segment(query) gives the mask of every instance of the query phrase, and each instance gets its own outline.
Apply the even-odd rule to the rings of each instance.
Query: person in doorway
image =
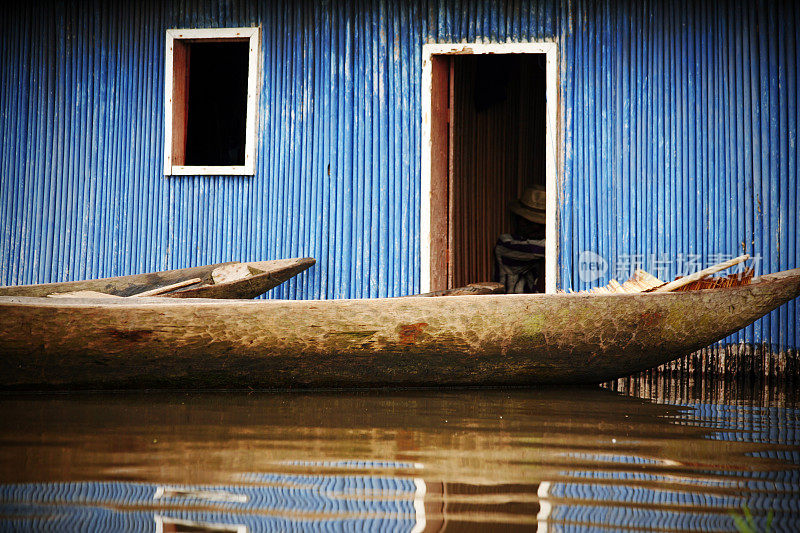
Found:
[[[520,198],[511,205],[510,210],[512,214],[512,232],[500,235],[494,249],[496,264],[495,280],[505,285],[507,293],[523,293],[544,292],[545,219],[546,195],[544,187],[538,185],[526,189]]]

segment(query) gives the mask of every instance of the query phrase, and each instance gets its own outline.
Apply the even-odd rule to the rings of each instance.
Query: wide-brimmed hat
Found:
[[[510,208],[512,212],[532,222],[541,224],[545,224],[546,204],[546,194],[544,186],[538,185],[532,187],[526,188],[521,197],[512,204]]]

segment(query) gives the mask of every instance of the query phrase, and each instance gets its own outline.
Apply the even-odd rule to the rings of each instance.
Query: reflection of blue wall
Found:
[[[27,531],[90,532],[100,531],[141,532],[156,532],[156,516],[212,524],[244,525],[252,533],[267,532],[304,531],[312,532],[323,531],[410,531],[414,525],[414,520],[389,518],[296,519],[243,513],[239,514],[220,512],[164,510],[158,511],[119,510],[97,507],[13,504],[0,506],[5,516],[0,519],[0,529]]]
[[[768,512],[776,513],[772,529],[782,531],[800,531],[800,451],[800,434],[796,430],[800,415],[800,410],[790,408],[696,403],[685,403],[679,414],[670,417],[669,422],[708,430],[705,438],[730,444],[754,443],[753,453],[741,448],[738,453],[748,456],[771,459],[768,463],[754,460],[751,468],[738,456],[739,464],[725,470],[726,458],[688,456],[689,464],[670,462],[664,459],[680,460],[679,457],[640,457],[632,453],[588,453],[573,453],[569,455],[597,465],[594,470],[569,470],[561,473],[570,481],[554,482],[548,486],[546,498],[552,499],[552,509],[547,521],[555,531],[572,529],[570,524],[584,523],[611,528],[650,528],[705,531],[710,530],[734,530],[734,522],[728,511],[742,513],[743,505],[750,509],[763,529]]]
[[[797,531],[800,526],[800,504],[796,495],[799,488],[796,484],[784,493],[777,493],[775,487],[770,487],[771,492],[767,494],[760,493],[754,488],[731,494],[712,494],[699,492],[688,487],[683,490],[665,490],[661,487],[633,487],[617,484],[584,484],[559,482],[551,485],[547,497],[554,499],[548,521],[554,531],[569,530],[571,524],[591,524],[595,527],[616,528],[639,528],[689,531],[734,530],[734,521],[728,512],[742,513],[743,506],[747,506],[763,529],[766,523],[766,516],[771,510],[775,515],[773,522],[773,530],[784,531]],[[680,479],[664,479],[665,483],[673,484]],[[694,483],[688,478],[683,478],[685,482]]]
[[[209,503],[216,507],[246,510],[268,510],[302,512],[364,513],[382,513],[414,515],[413,502],[415,487],[412,480],[396,480],[392,478],[376,478],[362,477],[355,483],[343,477],[329,476],[314,476],[315,481],[297,486],[289,475],[279,482],[287,486],[252,487],[246,486],[226,486],[180,487],[208,491],[219,491],[247,497],[245,502],[185,497],[162,497],[154,500],[158,485],[115,482],[84,482],[8,485],[0,486],[0,497],[3,501],[51,503],[94,503],[128,505],[159,504],[167,505]],[[367,495],[377,495],[376,499],[360,498]]]
[[[715,430],[708,438],[730,441],[759,442],[800,446],[800,409],[769,407],[693,403],[682,406],[688,410],[676,418],[676,423],[706,427]]]
[[[761,258],[761,272],[800,266],[798,239],[798,39],[800,5],[792,2],[667,2],[502,1],[322,2],[163,2],[154,0],[119,2],[18,2],[0,12],[0,136],[0,283],[25,283],[114,275],[230,260],[312,255],[318,265],[274,292],[277,297],[353,297],[408,294],[419,290],[421,46],[426,42],[555,40],[559,45],[563,146],[553,148],[563,162],[560,202],[561,286],[582,289],[576,265],[581,250],[597,251],[612,267],[597,283],[606,283],[618,263],[641,256],[645,267],[664,266],[663,278],[677,274],[679,256],[697,255],[701,264],[745,251]],[[254,177],[162,177],[164,33],[170,27],[257,26],[264,28],[257,173]],[[735,339],[796,345],[800,318],[793,302]]]
[[[156,515],[196,521],[247,525],[252,531],[297,530],[410,530],[418,517],[414,504],[422,484],[406,473],[396,477],[385,472],[438,472],[446,478],[428,480],[453,484],[452,488],[426,494],[429,503],[444,503],[445,512],[468,521],[463,513],[487,511],[501,517],[534,519],[535,507],[520,506],[520,502],[531,502],[535,496],[550,504],[540,507],[539,519],[547,519],[549,530],[592,529],[602,526],[613,530],[634,527],[688,530],[733,529],[733,520],[729,513],[747,506],[763,525],[767,512],[775,511],[775,530],[800,531],[800,469],[795,451],[800,447],[800,433],[775,430],[779,427],[794,428],[800,417],[800,411],[789,408],[685,403],[660,411],[669,413],[656,425],[654,420],[624,436],[624,426],[612,425],[602,429],[604,438],[573,441],[562,439],[572,433],[543,434],[542,438],[515,440],[520,446],[545,447],[555,460],[519,463],[520,472],[532,479],[520,484],[499,476],[485,484],[458,483],[459,469],[389,460],[298,460],[281,463],[299,473],[251,472],[241,476],[241,484],[189,486],[118,482],[38,483],[0,485],[0,529],[92,530],[100,526],[123,530],[151,530]],[[158,488],[205,491],[183,495]],[[608,443],[614,428],[618,428],[617,443]],[[436,457],[420,448],[418,458]],[[334,475],[319,474],[330,471],[347,473]],[[465,469],[474,478],[473,466]],[[682,435],[679,425],[689,426]],[[540,479],[546,473],[552,480]]]
[[[112,530],[154,530],[154,515],[198,521],[247,525],[251,531],[308,530],[330,529],[355,531],[368,530],[410,530],[415,524],[414,496],[416,490],[413,480],[400,478],[357,476],[298,476],[274,474],[268,476],[275,486],[181,486],[177,488],[224,492],[228,495],[244,496],[247,501],[226,501],[220,498],[176,497],[154,498],[160,486],[151,484],[112,482],[37,483],[0,486],[0,529],[51,530],[93,530],[113,526]],[[144,506],[158,509],[154,511],[139,511]],[[262,513],[277,514],[281,516],[267,516]],[[309,519],[308,514],[320,515]],[[359,515],[370,518],[352,518]]]
[[[595,527],[609,528],[618,530],[641,529],[650,530],[657,523],[659,529],[681,531],[734,531],[734,520],[725,514],[719,513],[694,512],[690,513],[656,509],[640,509],[627,506],[621,507],[582,505],[578,504],[555,508],[548,521],[548,531],[579,531],[584,529],[576,524],[591,524]],[[764,520],[760,520],[763,526]]]

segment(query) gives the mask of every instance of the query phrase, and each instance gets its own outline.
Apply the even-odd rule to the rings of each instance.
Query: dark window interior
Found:
[[[450,251],[452,255],[452,287],[460,287],[470,283],[491,280],[495,269],[495,245],[500,234],[509,233],[537,239],[544,238],[544,224],[535,225],[513,214],[509,207],[530,187],[545,184],[545,88],[545,54],[476,54],[452,56],[452,128],[450,206],[452,221]]]
[[[189,46],[188,101],[186,125],[186,140],[185,165],[224,166],[245,165],[245,146],[249,42],[245,41],[231,42],[193,42]]]

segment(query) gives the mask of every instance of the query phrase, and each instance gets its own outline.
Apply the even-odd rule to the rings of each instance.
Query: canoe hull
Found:
[[[243,301],[147,299],[138,302],[0,297],[0,385],[6,388],[247,388],[508,385],[602,382],[659,365],[710,344],[747,325],[800,293],[800,271],[794,270],[741,287],[661,294],[564,295],[505,295],[317,301]]]
[[[166,296],[174,298],[250,299],[262,294],[314,265],[316,261],[312,258],[294,258],[244,263],[260,273],[247,278],[220,284],[210,284],[212,273],[216,268],[234,264],[230,262],[157,272],[98,279],[30,285],[10,286],[0,286],[0,296],[44,297],[53,294],[77,291],[93,291],[121,297],[132,296],[151,289],[172,285],[179,282],[195,278],[202,279],[202,285],[181,289]]]

